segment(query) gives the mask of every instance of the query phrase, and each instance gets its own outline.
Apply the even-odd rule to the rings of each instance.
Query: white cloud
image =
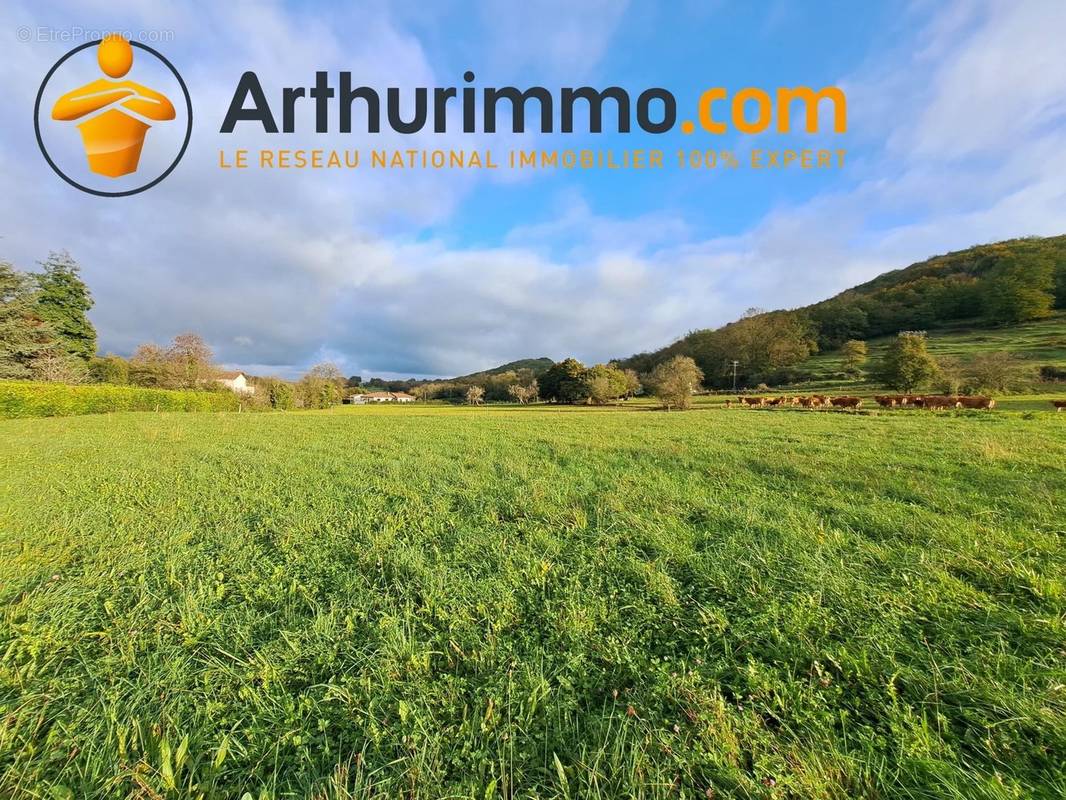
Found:
[[[703,239],[683,215],[648,202],[646,213],[618,220],[598,212],[586,193],[572,186],[533,219],[522,220],[495,246],[461,248],[416,235],[430,225],[445,228],[481,176],[444,171],[220,175],[214,165],[218,119],[240,72],[252,63],[275,91],[284,82],[311,82],[315,68],[350,68],[372,85],[434,85],[439,80],[419,40],[401,29],[382,4],[327,19],[291,14],[280,5],[198,7],[144,3],[135,16],[144,26],[173,27],[199,113],[191,151],[162,191],[147,192],[132,202],[103,202],[74,192],[50,175],[24,125],[1,128],[0,253],[26,265],[52,247],[68,247],[81,262],[98,302],[93,314],[105,348],[126,352],[145,339],[163,340],[187,328],[203,332],[224,361],[256,371],[291,374],[326,356],[362,374],[457,374],[522,357],[576,355],[590,362],[662,345],[690,329],[726,322],[750,305],[772,307],[801,305],[932,253],[1014,235],[1061,233],[1066,213],[1066,137],[1061,118],[1066,79],[1051,24],[1062,19],[1062,3],[991,4],[976,13],[968,2],[942,6],[918,37],[920,52],[899,51],[846,80],[857,136],[890,141],[851,167],[856,183],[797,205],[777,207],[737,236]],[[601,58],[623,6],[587,5],[558,31],[540,6],[498,8],[503,43],[522,64],[521,34],[555,37],[549,51],[558,69],[590,70]],[[29,120],[36,84],[57,50],[26,46],[0,64],[0,85],[19,119]],[[0,10],[0,29],[69,18],[73,8],[12,3]],[[479,138],[382,135],[379,146],[477,146]],[[285,145],[352,146],[343,135],[297,137]],[[85,25],[112,12],[111,2],[77,7]],[[272,138],[242,131],[240,142],[264,147]],[[493,191],[524,191],[520,185],[494,186]]]
[[[509,0],[485,0],[482,5],[482,20],[488,35],[488,60],[494,74],[512,75],[522,70],[535,69],[537,73],[554,79],[562,78],[575,83],[582,80],[603,58],[611,39],[627,8],[628,0],[588,0],[578,3],[567,0],[526,0],[520,3]]]
[[[891,141],[895,150],[913,151],[920,156],[949,159],[981,154],[1003,155],[1005,148],[1026,143],[1025,136],[1056,128],[1060,131],[1066,122],[1066,62],[1061,49],[1066,23],[1066,4],[1058,0],[1030,0],[1026,2],[989,2],[973,33],[961,43],[941,38],[937,45],[945,48],[947,58],[930,76],[924,106],[913,120],[903,119]],[[936,55],[927,50],[923,59],[935,59]]]

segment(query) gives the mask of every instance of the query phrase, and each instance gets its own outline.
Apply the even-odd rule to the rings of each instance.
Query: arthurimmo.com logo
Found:
[[[174,170],[186,151],[192,131],[192,105],[188,89],[178,71],[161,53],[151,47],[115,34],[79,45],[62,56],[47,73],[38,91],[34,112],[35,131],[41,152],[54,171],[72,186],[98,196],[118,197],[135,194],[156,185]]]

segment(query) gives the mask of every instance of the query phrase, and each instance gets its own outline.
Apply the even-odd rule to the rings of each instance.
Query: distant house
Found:
[[[242,371],[222,371],[217,374],[216,381],[237,394],[245,395],[254,393],[255,389],[249,382],[247,377]]]
[[[402,392],[371,392],[362,394],[354,394],[348,397],[346,402],[353,404],[384,403],[407,403],[414,402],[416,398],[409,394]]]

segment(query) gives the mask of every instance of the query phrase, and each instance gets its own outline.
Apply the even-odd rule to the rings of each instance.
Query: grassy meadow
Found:
[[[934,414],[908,411],[869,414],[724,410],[704,403],[688,413],[662,413],[645,408],[365,407],[294,413],[129,413],[0,422],[0,797],[11,798],[718,798],[1061,798],[1066,791],[1066,420],[1046,404],[1027,410]]]
[[[975,328],[963,325],[929,331],[927,337],[929,352],[936,358],[954,358],[964,362],[978,355],[992,353],[1010,353],[1022,363],[1031,364],[1034,370],[1045,365],[1066,369],[1066,312],[1057,312],[1048,318],[997,328]],[[820,386],[865,389],[865,381],[858,379],[841,379],[837,376],[846,369],[840,351],[830,351],[812,356],[801,367],[812,375],[812,383]],[[895,337],[881,337],[867,341],[871,366],[881,358]]]

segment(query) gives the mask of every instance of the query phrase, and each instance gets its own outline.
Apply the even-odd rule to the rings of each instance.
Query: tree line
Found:
[[[624,369],[615,364],[598,364],[588,367],[572,357],[553,364],[527,383],[510,381],[517,373],[513,371],[441,384],[427,383],[414,388],[416,396],[426,399],[459,398],[472,405],[480,405],[491,398],[524,404],[537,401],[577,405],[603,405],[622,402],[640,394],[655,396],[665,409],[688,408],[692,397],[700,388],[704,376],[692,359],[685,356],[678,356],[658,365],[648,375],[640,376],[634,369]],[[492,395],[483,383],[496,384]],[[506,395],[501,395],[500,390],[506,383]]]
[[[622,402],[640,394],[657,397],[664,408],[687,408],[693,395],[699,391],[704,376],[691,358],[680,356],[657,366],[647,374],[639,375],[634,369],[625,369],[614,363],[604,363],[587,366],[574,358],[567,358],[555,363],[542,359],[550,365],[545,370],[526,367],[476,374],[448,380],[382,382],[389,391],[404,391],[423,401],[435,400],[474,405],[504,402],[524,404],[536,402],[582,405],[603,405]],[[373,384],[354,376],[346,383],[351,389],[364,390]]]

